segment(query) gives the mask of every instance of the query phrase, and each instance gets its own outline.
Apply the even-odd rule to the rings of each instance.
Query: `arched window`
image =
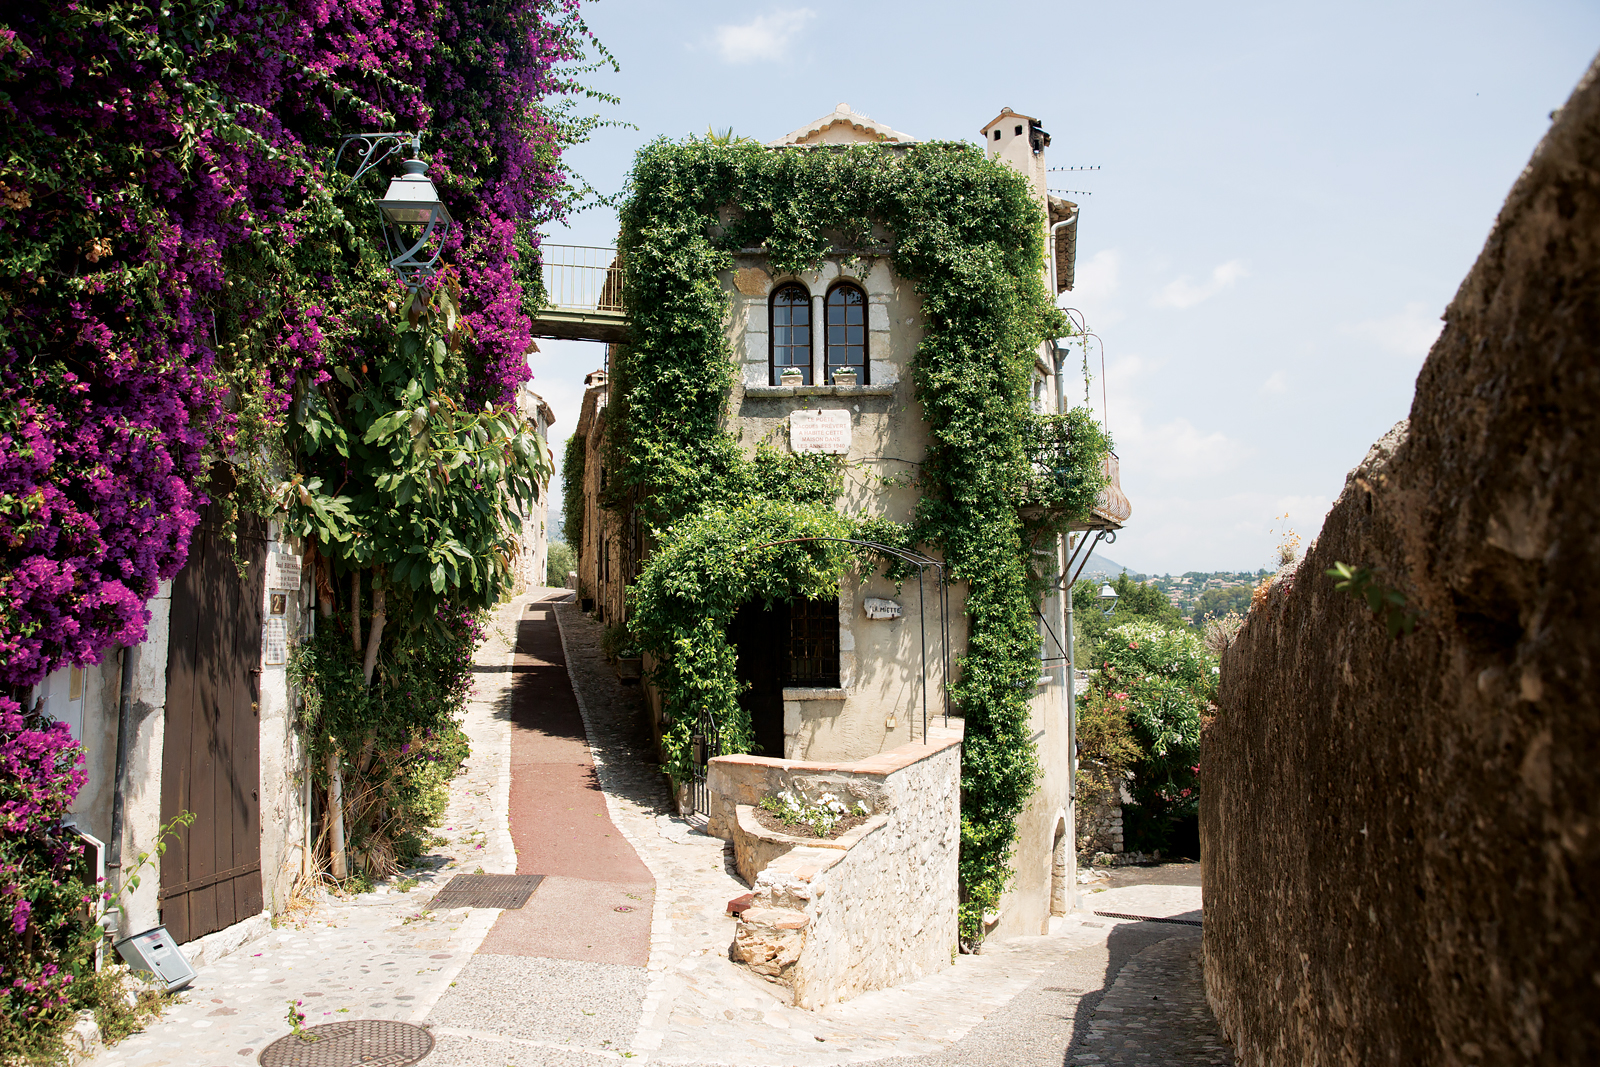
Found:
[[[805,288],[797,284],[787,284],[777,289],[771,298],[770,313],[770,381],[772,385],[781,385],[780,376],[785,368],[794,367],[801,371],[804,385],[812,385],[811,324],[810,297]]]
[[[829,291],[826,302],[826,350],[827,382],[832,385],[836,369],[852,368],[856,370],[858,384],[868,384],[866,303],[863,292],[856,286],[849,284],[839,284]]]

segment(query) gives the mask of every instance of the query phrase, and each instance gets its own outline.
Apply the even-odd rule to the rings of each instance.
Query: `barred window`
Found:
[[[839,605],[837,599],[793,600],[789,605],[789,657],[786,683],[798,686],[835,688],[839,686]]]

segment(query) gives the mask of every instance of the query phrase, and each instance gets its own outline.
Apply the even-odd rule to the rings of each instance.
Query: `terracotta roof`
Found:
[[[1014,112],[1007,106],[993,119],[980,128],[980,133],[987,133],[990,129],[1003,120],[1024,120],[1031,123],[1037,123],[1041,121],[1037,118]]]
[[[840,102],[833,112],[789,133],[783,137],[767,143],[773,147],[810,143],[827,129],[837,124],[844,124],[861,131],[881,141],[898,142],[915,142],[915,137],[895,130],[869,117],[852,111],[848,104]]]

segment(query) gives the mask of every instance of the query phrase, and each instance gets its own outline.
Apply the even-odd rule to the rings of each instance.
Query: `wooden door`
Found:
[[[162,774],[162,823],[187,810],[196,813],[194,825],[178,833],[161,861],[161,917],[171,936],[180,944],[227,927],[263,910],[263,887],[260,866],[259,757],[259,695],[266,541],[259,523],[242,522],[237,548],[250,565],[241,580],[214,506],[195,533],[186,566],[173,582]]]

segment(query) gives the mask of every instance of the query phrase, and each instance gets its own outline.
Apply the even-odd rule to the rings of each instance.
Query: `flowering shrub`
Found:
[[[864,817],[871,813],[861,801],[848,806],[833,793],[823,793],[815,804],[789,790],[784,790],[760,799],[759,807],[772,814],[787,826],[807,826],[817,837],[827,837],[840,820],[848,816]]]
[[[73,983],[80,977],[85,961],[91,970],[97,929],[86,921],[86,910],[96,890],[84,883],[79,866],[81,847],[74,835],[62,828],[59,820],[84,783],[83,752],[64,723],[42,721],[23,713],[15,701],[0,696],[0,1057],[30,1048],[38,1036],[60,1025],[73,1002]]]
[[[182,568],[214,460],[229,455],[241,464],[243,504],[260,503],[262,478],[294,398],[324,385],[338,370],[362,365],[393,338],[377,314],[390,284],[370,203],[391,168],[376,167],[358,187],[333,170],[333,149],[348,132],[425,128],[430,174],[458,223],[444,251],[473,297],[462,309],[473,402],[508,402],[527,375],[528,307],[538,303],[536,223],[564,212],[571,195],[558,156],[588,125],[545,103],[578,89],[561,67],[593,44],[572,0],[362,0],[334,5],[306,0],[176,0],[153,7],[122,0],[16,6],[0,22],[0,393],[0,686],[28,686],[63,664],[94,664],[111,644],[142,641],[156,584]]]
[[[1143,849],[1167,847],[1177,821],[1193,818],[1197,812],[1201,724],[1215,696],[1217,681],[1216,657],[1208,648],[1202,635],[1187,627],[1171,627],[1154,620],[1136,618],[1112,627],[1101,647],[1097,674],[1080,710],[1080,723],[1086,714],[1102,743],[1110,743],[1116,730],[1116,720],[1124,720],[1137,747],[1135,757],[1115,761],[1134,770],[1130,790],[1137,804],[1123,813],[1130,846]]]

